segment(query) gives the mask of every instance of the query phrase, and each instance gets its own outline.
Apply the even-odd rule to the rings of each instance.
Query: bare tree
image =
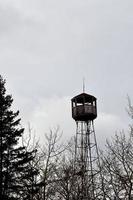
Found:
[[[123,132],[118,135],[116,134],[112,141],[112,142],[107,141],[106,150],[103,155],[102,160],[103,164],[102,171],[104,175],[104,182],[106,190],[106,198],[109,199],[125,199],[129,200],[133,199],[133,132],[131,128],[130,133],[129,137],[123,133]]]
[[[25,132],[27,132],[21,139],[21,146],[24,147],[26,152],[32,152],[32,160],[28,162],[27,168],[26,168],[24,173],[24,177],[21,181],[23,184],[23,191],[21,195],[22,197],[22,199],[35,200],[37,199],[39,188],[39,176],[40,170],[39,172],[40,160],[39,145],[39,141],[36,140],[35,134],[34,134],[32,129],[29,123],[28,125],[28,131]]]
[[[60,161],[58,168],[56,170],[57,181],[58,180],[56,183],[56,193],[59,200],[61,199],[66,200],[70,200],[79,199],[76,196],[76,190],[75,190],[77,186],[77,182],[74,169],[74,160],[75,162],[74,155],[74,144],[73,137],[70,142],[69,141],[67,147],[64,152],[64,153],[61,158]]]
[[[63,152],[65,151],[66,147],[61,142],[61,134],[59,134],[59,128],[57,128],[53,133],[52,129],[48,134],[45,134],[45,139],[43,148],[41,148],[40,159],[40,195],[42,200],[50,200],[57,199],[57,193],[56,191],[58,179],[56,172],[60,164],[60,159]]]
[[[106,149],[102,154],[101,161],[102,159],[102,168],[101,166],[103,176],[104,178],[104,185],[106,197],[106,199],[110,199],[110,200],[114,199],[131,200],[133,199],[133,126],[129,124],[129,129],[128,133],[124,134],[126,133],[123,131],[118,134],[114,135],[116,136],[110,141],[107,141],[106,145]],[[133,118],[133,107],[131,103],[129,96],[128,99],[128,113],[131,118]]]

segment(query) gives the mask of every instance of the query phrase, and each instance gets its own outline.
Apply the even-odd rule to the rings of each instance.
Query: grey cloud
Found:
[[[123,0],[112,0],[114,1],[98,0],[85,1],[77,0],[62,0],[52,1],[14,0],[10,1],[5,0],[4,3],[0,1],[0,30],[1,28],[0,49],[1,60],[0,66],[2,74],[7,78],[8,86],[11,91],[14,95],[16,103],[21,110],[23,115],[32,119],[32,110],[36,109],[40,105],[40,100],[53,98],[57,96],[61,99],[69,95],[69,97],[81,92],[82,88],[82,78],[85,77],[86,81],[86,92],[91,93],[98,98],[98,111],[117,116],[121,116],[125,120],[125,115],[126,94],[133,95],[132,90],[132,75],[133,71],[132,67],[133,61],[132,55],[133,51],[133,41],[132,37],[133,31],[133,22],[132,18],[133,4],[131,0],[127,2]]]
[[[1,37],[6,37],[4,36],[10,33],[10,31],[13,31],[14,27],[19,25],[18,20],[19,14],[14,10],[9,9],[11,8],[3,8],[1,5],[0,8],[0,33]]]

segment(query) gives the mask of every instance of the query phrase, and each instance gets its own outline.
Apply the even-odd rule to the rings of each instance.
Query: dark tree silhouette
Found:
[[[35,151],[36,150],[28,151],[27,149],[24,145],[20,146],[19,142],[24,132],[24,129],[20,127],[20,119],[18,119],[19,111],[15,112],[11,111],[11,107],[13,100],[11,95],[6,95],[5,82],[1,75],[0,77],[0,199],[6,200],[27,199],[33,199],[33,195],[35,191],[35,189],[33,185],[35,176],[37,175],[37,170],[34,168],[32,163],[34,159]]]

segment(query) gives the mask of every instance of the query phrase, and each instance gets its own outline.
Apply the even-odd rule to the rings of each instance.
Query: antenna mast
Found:
[[[85,93],[85,78],[83,76],[83,93]]]

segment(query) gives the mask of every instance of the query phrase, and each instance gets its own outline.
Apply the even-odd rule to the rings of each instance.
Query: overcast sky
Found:
[[[97,97],[98,101],[98,119],[95,121],[97,137],[103,141],[115,132],[128,127],[129,119],[125,110],[127,103],[127,93],[133,100],[133,4],[133,0],[0,0],[0,67],[2,76],[7,79],[7,84],[8,92],[12,94],[14,99],[14,107],[20,110],[20,114],[24,127],[29,121],[38,136],[42,137],[43,133],[48,132],[49,128],[53,128],[59,125],[63,131],[64,135],[67,139],[75,134],[75,124],[71,116],[71,108],[70,99],[74,96],[82,92],[82,78],[85,77],[86,83],[86,92]]]

